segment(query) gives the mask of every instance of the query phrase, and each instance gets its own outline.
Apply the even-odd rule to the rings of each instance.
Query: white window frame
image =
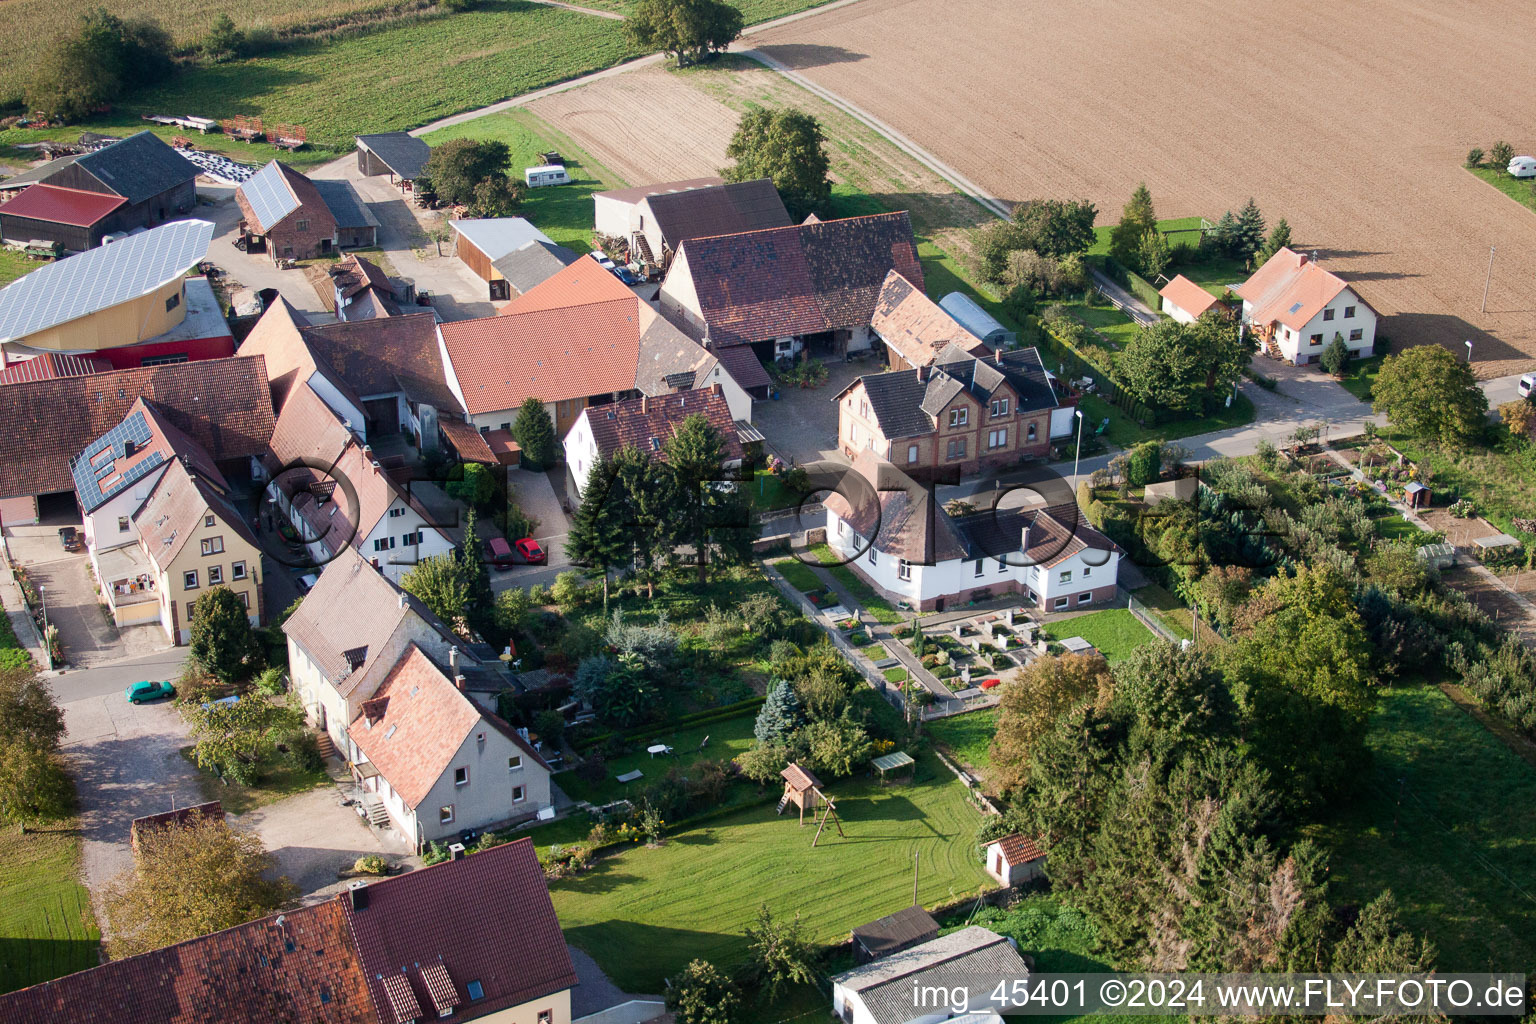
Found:
[[[197,570],[190,570],[183,573],[183,589],[190,590],[195,589],[199,589],[199,574]]]
[[[455,787],[462,787],[469,785],[469,768],[466,766],[459,766],[454,769],[454,783]]]
[[[518,771],[522,769],[523,765],[523,760],[521,755],[511,755],[508,759],[508,771]]]
[[[524,802],[527,800],[526,787],[522,785],[514,785],[512,793],[512,801],[514,804]]]
[[[909,444],[907,462],[910,464],[917,463],[919,454],[919,446],[916,444]]]
[[[1093,593],[1090,591],[1081,593],[1078,596],[1077,602],[1079,606],[1093,603],[1094,597]]]
[[[968,407],[958,407],[950,410],[949,426],[953,427],[964,426],[968,425]]]
[[[870,565],[877,565],[877,551],[872,540],[867,553],[867,560]]]
[[[223,553],[224,547],[222,536],[215,536],[217,537],[205,538],[200,542],[201,552],[202,556],[208,556]]]
[[[1068,610],[1070,599],[1066,597],[1059,597],[1054,599],[1053,610],[1058,611]]]
[[[439,825],[445,825],[453,824],[455,819],[455,805],[450,804],[441,806],[439,810]]]
[[[910,581],[911,577],[911,563],[904,559],[898,559],[898,579],[905,581]]]
[[[219,565],[208,566],[208,584],[211,586],[223,585],[223,567]]]
[[[247,563],[244,561],[237,561],[231,564],[231,578],[236,581],[247,579]]]
[[[980,578],[984,575],[985,561],[985,557],[976,559],[975,568],[973,574],[973,578]]]
[[[1071,582],[1073,578],[1073,570],[1064,570],[1059,572],[1058,577],[1058,584],[1066,584]]]

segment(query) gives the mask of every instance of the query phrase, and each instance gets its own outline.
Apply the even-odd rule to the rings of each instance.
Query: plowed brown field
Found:
[[[1086,196],[1110,222],[1139,180],[1149,183],[1161,217],[1217,216],[1254,196],[1270,220],[1287,217],[1298,245],[1315,250],[1387,318],[1381,329],[1398,343],[1433,341],[1461,350],[1471,337],[1482,376],[1528,369],[1536,352],[1536,216],[1460,168],[1467,150],[1505,137],[1523,154],[1536,147],[1530,88],[1536,77],[1536,5],[1524,0],[1234,0],[1167,0],[1154,4],[1118,0],[867,0],[754,36],[753,44],[902,132],[1002,199]],[[1490,245],[1498,249],[1485,315],[1480,310]]]

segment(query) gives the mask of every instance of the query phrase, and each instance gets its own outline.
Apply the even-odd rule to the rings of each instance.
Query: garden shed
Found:
[[[882,786],[886,781],[888,776],[893,773],[906,775],[910,779],[915,770],[915,760],[908,754],[901,751],[894,751],[874,759],[872,765],[880,775]]]
[[[1416,480],[1406,485],[1404,495],[1406,504],[1411,508],[1419,508],[1428,507],[1431,501],[1432,492],[1429,487]]]
[[[998,349],[1013,347],[1017,344],[1017,334],[1009,330],[970,297],[958,291],[949,293],[940,300],[939,305],[970,333],[993,348]]]
[[[1495,535],[1473,539],[1473,543],[1477,548],[1480,556],[1485,557],[1490,554],[1497,553],[1503,549],[1518,548],[1521,542],[1512,536],[1504,533],[1499,533]]]
[[[985,870],[1004,885],[1018,885],[1039,877],[1042,873],[1046,855],[1034,840],[1019,833],[1013,833],[988,842],[985,847]]]
[[[920,906],[914,905],[852,930],[852,944],[855,963],[863,964],[937,938],[939,927],[935,919]]]

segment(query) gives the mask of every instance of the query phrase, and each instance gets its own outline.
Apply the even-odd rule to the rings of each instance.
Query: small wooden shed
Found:
[[[813,773],[795,763],[791,763],[780,773],[785,781],[784,793],[776,811],[781,814],[787,805],[793,804],[799,808],[801,825],[804,825],[804,815],[807,810],[815,811],[820,805],[823,799],[820,793],[821,782]]]
[[[985,870],[1003,885],[1014,886],[1035,879],[1041,875],[1046,855],[1032,839],[1018,832],[993,840],[985,846]]]
[[[1411,508],[1424,508],[1430,505],[1432,493],[1429,487],[1418,481],[1414,481],[1407,484],[1405,488],[1405,502]]]
[[[939,927],[935,919],[920,906],[915,905],[852,930],[852,944],[855,963],[863,964],[938,938]]]

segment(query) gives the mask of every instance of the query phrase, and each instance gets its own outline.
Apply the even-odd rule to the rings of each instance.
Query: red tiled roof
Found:
[[[495,317],[441,324],[439,328],[469,413],[476,414],[517,408],[529,396],[549,402],[629,391],[635,387],[641,320],[638,298],[593,260],[579,260],[510,303]]]
[[[687,273],[714,347],[869,325],[886,275],[894,268],[921,290],[923,275],[908,214],[897,212],[686,240],[668,275]]]
[[[138,527],[143,548],[162,569],[167,568],[185,547],[206,514],[213,514],[220,525],[253,547],[259,548],[259,543],[242,513],[234,507],[222,489],[178,459],[172,461],[161,475],[149,497],[132,518]]]
[[[393,1015],[394,1024],[412,1024],[423,1016],[421,1007],[413,992],[409,981],[404,974],[384,975],[381,982]]]
[[[766,387],[772,384],[772,378],[751,349],[746,346],[726,346],[714,350],[714,354],[726,371],[744,391]]]
[[[89,227],[98,223],[128,201],[120,196],[43,184],[34,184],[23,190],[14,198],[0,207],[0,214],[46,221],[80,227]]]
[[[96,356],[82,356],[58,353],[42,353],[34,357],[11,365],[0,371],[0,385],[91,374],[111,371],[113,367],[108,359]]]
[[[994,840],[992,845],[1000,846],[1007,861],[1012,866],[1018,866],[1044,857],[1045,853],[1040,849],[1035,840],[1020,833],[1014,833]]]
[[[1158,293],[1166,302],[1197,318],[1219,302],[1217,297],[1199,285],[1182,275],[1177,275]]]
[[[342,897],[128,958],[0,996],[0,1019],[9,1024],[190,1024],[269,1024],[276,1021],[302,1021],[306,1024],[378,1024],[379,1020]],[[491,930],[474,937],[490,946]]]
[[[402,966],[419,1001],[434,1006],[425,972],[440,964],[461,1001],[457,1010],[468,1020],[571,988],[578,981],[531,840],[525,838],[455,860],[369,884],[365,910],[346,910],[368,983],[378,1007],[388,1006],[381,977],[399,976]],[[471,1000],[468,985],[478,981],[483,997]]]
[[[122,420],[140,396],[154,401],[169,421],[219,461],[263,454],[272,436],[274,421],[264,361],[239,356],[18,383],[6,386],[0,408],[0,498],[51,493],[74,489],[68,459]]]
[[[460,420],[440,419],[439,426],[450,444],[463,461],[497,465],[499,461],[486,439],[475,427]]]
[[[871,318],[871,328],[911,366],[931,365],[951,342],[970,353],[981,355],[990,354],[990,349],[897,271],[892,269],[883,283]]]
[[[412,643],[369,702],[383,702],[381,714],[377,718],[361,715],[349,725],[348,735],[408,807],[416,808],[448,769],[462,744],[482,718],[480,711],[421,650]]]
[[[726,398],[707,389],[695,389],[677,393],[588,407],[584,412],[600,455],[609,457],[628,445],[633,445],[654,458],[664,458],[664,446],[690,416],[703,415],[720,434],[724,442],[724,457],[728,460],[743,458],[742,449]]]
[[[1251,319],[1255,324],[1266,327],[1277,321],[1295,330],[1301,329],[1331,301],[1348,286],[1344,280],[1323,268],[1304,254],[1282,247],[1244,283],[1232,290],[1252,306]]]

